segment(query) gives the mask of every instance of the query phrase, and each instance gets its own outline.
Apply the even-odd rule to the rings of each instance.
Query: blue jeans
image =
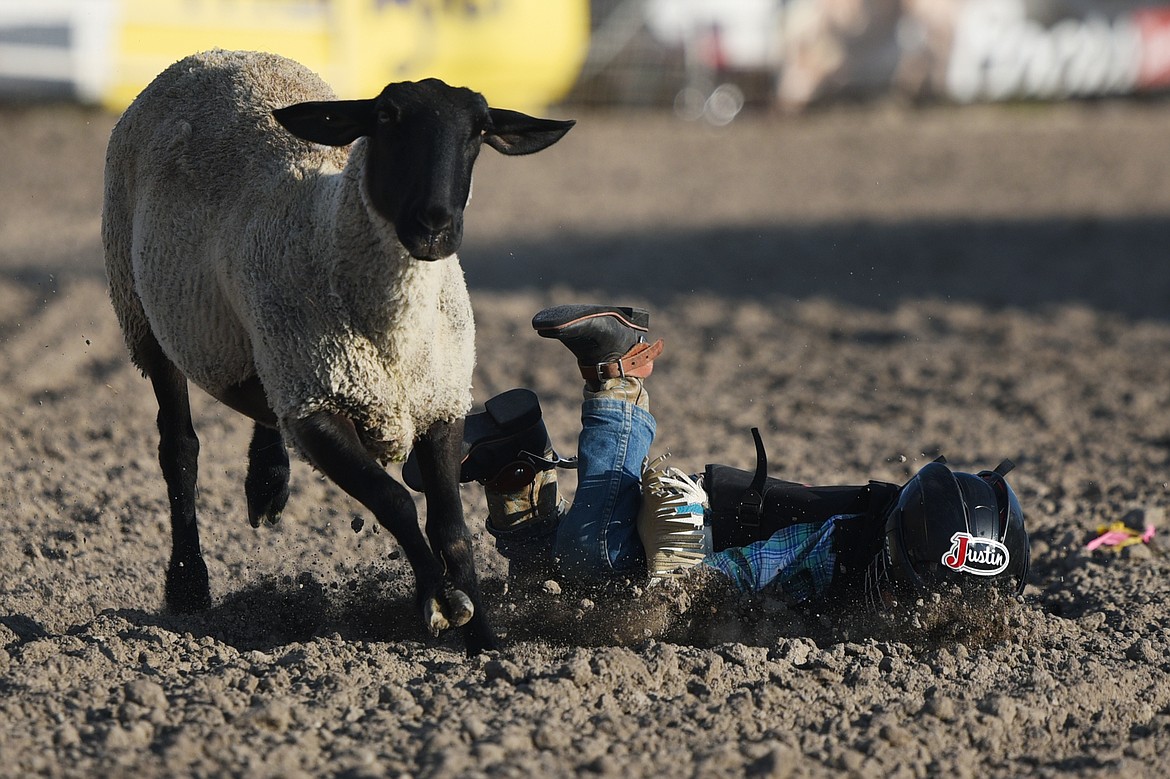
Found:
[[[577,491],[571,509],[556,522],[540,521],[509,531],[493,531],[499,552],[514,566],[528,567],[551,559],[556,562],[566,580],[582,583],[599,583],[614,575],[637,569],[644,570],[645,554],[635,526],[641,498],[640,487],[642,463],[649,451],[656,429],[655,419],[649,412],[630,402],[609,398],[588,398],[582,404],[582,427],[578,442]]]
[[[655,435],[656,422],[651,414],[632,403],[608,398],[590,398],[582,404],[582,426],[578,443],[578,486],[572,507],[561,520],[554,537],[553,554],[566,578],[579,581],[594,581],[645,566],[645,554],[635,526],[640,503],[641,467]]]

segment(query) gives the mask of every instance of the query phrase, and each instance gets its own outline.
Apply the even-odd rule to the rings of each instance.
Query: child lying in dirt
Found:
[[[562,460],[551,445],[536,396],[527,389],[510,390],[487,401],[485,411],[467,418],[462,479],[484,484],[489,511],[487,528],[508,561],[513,587],[557,575],[566,582],[593,585],[645,575],[652,582],[676,577],[687,571],[749,593],[767,590],[797,604],[832,597],[864,602],[879,611],[933,592],[959,598],[976,583],[1009,595],[1022,592],[1029,565],[1029,543],[1019,502],[1005,479],[1011,461],[976,475],[951,471],[942,459],[926,465],[904,485],[874,481],[862,486],[811,487],[767,477],[766,454],[756,429],[757,470],[753,473],[713,464],[695,478],[647,457],[656,430],[645,382],[664,343],[646,341],[650,313],[637,308],[568,304],[540,311],[532,321],[539,335],[560,340],[574,355],[585,382],[577,458]],[[556,468],[576,466],[579,484],[571,507],[558,495]],[[403,474],[411,487],[421,488],[416,467],[409,460]]]

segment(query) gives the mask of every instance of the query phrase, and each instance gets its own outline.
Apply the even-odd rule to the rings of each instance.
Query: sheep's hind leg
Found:
[[[249,448],[248,470],[245,483],[249,520],[252,527],[257,528],[263,523],[277,525],[289,497],[289,476],[290,470],[288,453],[279,430],[256,422]]]
[[[138,352],[141,364],[151,381],[159,406],[157,421],[160,436],[159,461],[167,487],[171,516],[172,550],[165,581],[165,596],[168,607],[177,612],[192,612],[207,608],[211,602],[207,569],[201,553],[195,508],[199,444],[192,422],[186,378],[164,354],[152,337]]]
[[[465,522],[459,488],[459,482],[464,422],[462,418],[452,422],[436,422],[415,445],[425,488],[427,515],[426,531],[432,547],[444,565],[452,587],[446,592],[447,612],[455,625],[465,625],[465,639],[469,654],[495,648],[497,641],[483,606],[478,578],[475,568],[471,535]]]
[[[444,610],[442,570],[420,530],[416,508],[408,490],[387,473],[363,447],[352,421],[343,415],[322,411],[287,423],[287,428],[299,447],[319,470],[372,512],[379,523],[393,534],[411,565],[415,576],[417,601],[426,627],[435,636],[451,625],[451,620]]]

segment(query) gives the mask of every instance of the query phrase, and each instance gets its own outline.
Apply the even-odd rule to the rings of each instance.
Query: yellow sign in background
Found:
[[[528,111],[537,110],[562,98],[573,85],[587,52],[589,37],[588,0],[120,0],[114,27],[112,74],[103,101],[114,110],[124,108],[152,78],[176,60],[192,52],[212,48],[264,50],[292,57],[318,72],[344,98],[373,97],[389,82],[434,77],[482,92],[493,105]]]

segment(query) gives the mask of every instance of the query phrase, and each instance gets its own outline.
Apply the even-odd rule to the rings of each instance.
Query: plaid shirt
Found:
[[[807,601],[823,596],[831,583],[835,570],[837,556],[834,549],[833,532],[837,524],[854,520],[863,515],[835,515],[822,524],[799,523],[778,530],[767,540],[756,542],[744,547],[732,547],[708,556],[702,563],[724,573],[741,592],[757,592],[771,585],[778,586],[786,596],[797,602]]]

